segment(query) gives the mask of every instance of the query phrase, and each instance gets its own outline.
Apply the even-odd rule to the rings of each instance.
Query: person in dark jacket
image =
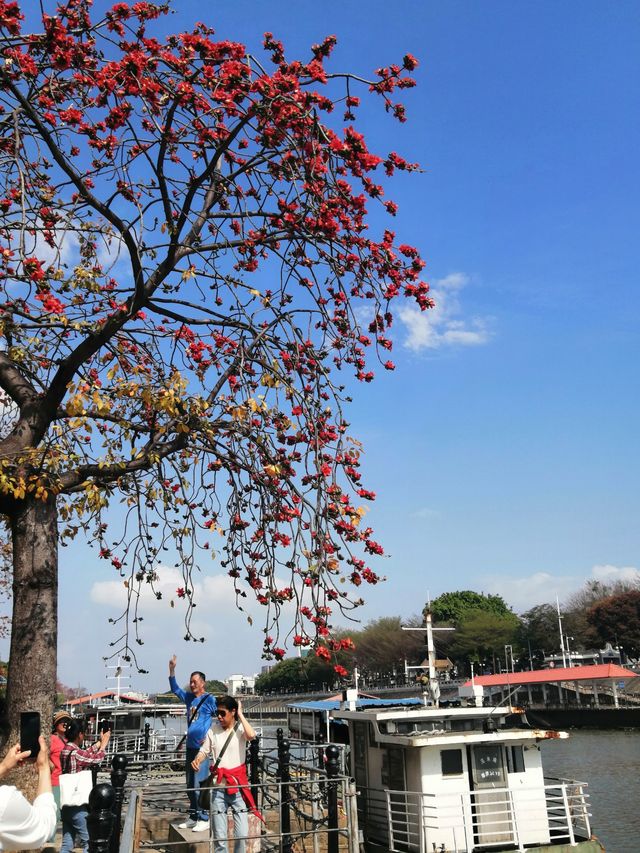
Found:
[[[171,691],[186,703],[187,715],[187,726],[185,768],[187,791],[190,808],[188,820],[178,825],[181,829],[191,829],[195,832],[201,832],[209,829],[209,816],[207,812],[200,809],[198,803],[200,783],[206,779],[208,774],[206,764],[196,772],[191,765],[202,745],[216,713],[217,707],[215,698],[206,692],[205,686],[206,678],[203,672],[195,671],[191,673],[188,692],[180,688],[175,677],[175,670],[177,659],[175,653],[169,661],[169,680]]]

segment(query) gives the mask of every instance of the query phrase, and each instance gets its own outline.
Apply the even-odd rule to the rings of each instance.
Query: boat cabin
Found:
[[[545,849],[552,844],[575,844],[591,836],[582,783],[545,782],[539,743],[543,739],[568,737],[566,733],[529,728],[522,714],[514,714],[512,707],[430,707],[371,708],[333,711],[333,718],[348,725],[352,772],[359,792],[358,803],[359,826],[368,845],[390,851],[457,851]]]
[[[346,744],[350,738],[346,722],[335,715],[345,703],[347,694],[356,691],[345,691],[344,696],[337,696],[327,699],[294,702],[287,705],[287,727],[291,736],[298,739],[315,743],[325,743]],[[423,703],[418,698],[398,699],[381,699],[355,693],[356,698],[349,696],[349,706],[360,710],[401,706],[412,707],[421,707]]]

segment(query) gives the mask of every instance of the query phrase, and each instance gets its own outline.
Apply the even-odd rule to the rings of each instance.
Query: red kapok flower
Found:
[[[328,649],[323,645],[319,645],[315,651],[316,656],[322,660],[327,662],[331,659],[331,655]]]

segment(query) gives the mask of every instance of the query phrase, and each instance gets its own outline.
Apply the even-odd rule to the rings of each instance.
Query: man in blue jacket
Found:
[[[192,829],[195,833],[209,830],[209,813],[198,808],[199,784],[208,777],[208,763],[204,763],[198,772],[194,771],[191,764],[201,747],[217,711],[216,699],[206,692],[205,687],[206,679],[204,673],[197,671],[191,673],[188,692],[179,687],[175,677],[175,670],[177,659],[175,653],[169,661],[169,679],[171,691],[186,703],[187,717],[186,756],[186,781],[190,806],[189,819],[178,826],[183,829]]]

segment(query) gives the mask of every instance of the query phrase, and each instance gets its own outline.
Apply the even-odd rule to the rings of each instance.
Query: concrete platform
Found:
[[[179,829],[178,820],[169,824],[168,833],[168,842],[175,853],[202,853],[209,850],[209,832],[194,833],[191,829]],[[248,831],[249,835],[246,841],[246,853],[260,853],[261,847],[261,823],[254,815],[250,814]],[[233,820],[229,814],[227,831],[230,839],[233,839]],[[231,840],[228,845],[231,850],[234,843]],[[154,840],[158,840],[156,835]]]

